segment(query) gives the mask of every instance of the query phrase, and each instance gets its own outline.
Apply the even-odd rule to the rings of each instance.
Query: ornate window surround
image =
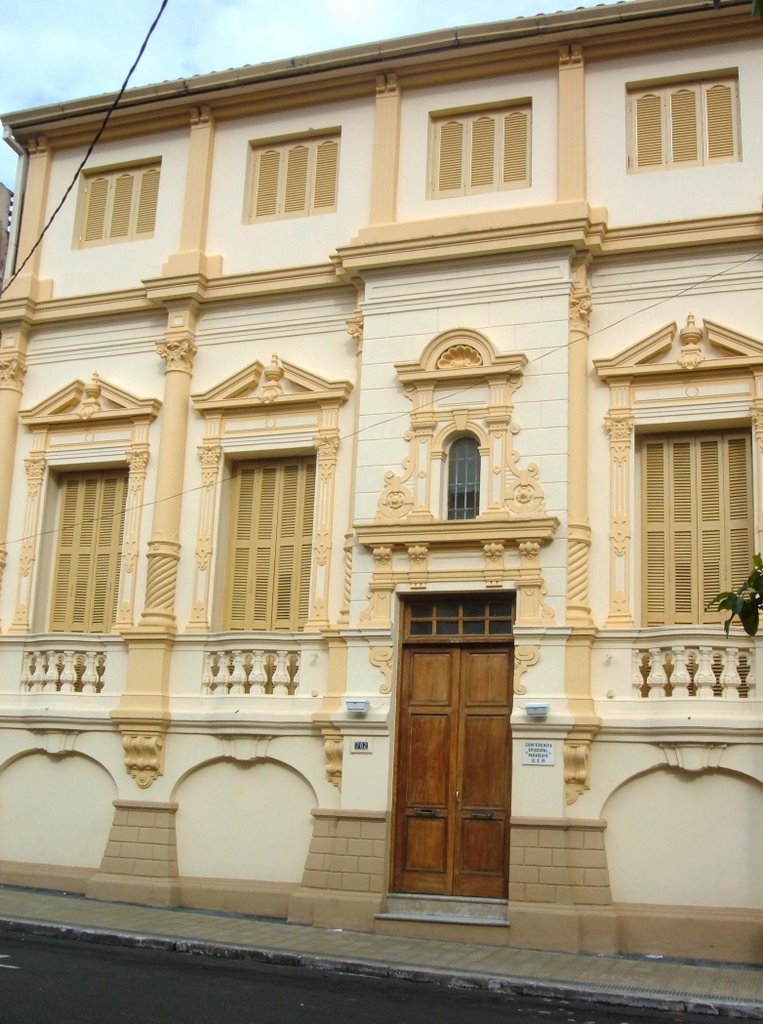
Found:
[[[192,395],[193,405],[205,420],[204,438],[197,449],[201,466],[201,488],[195,557],[192,612],[185,631],[204,634],[212,629],[212,601],[215,565],[214,548],[220,525],[220,486],[225,470],[226,460],[311,452],[317,455],[316,489],[308,630],[328,627],[329,582],[334,524],[334,491],[339,440],[339,412],[353,390],[350,381],[328,381],[274,355],[267,366],[258,360],[204,392]]]
[[[50,470],[76,470],[119,464],[127,466],[129,470],[117,611],[113,631],[118,632],[133,626],[141,523],[149,450],[148,437],[151,423],[157,416],[162,403],[156,399],[141,399],[93,374],[89,384],[77,379],[31,408],[20,413],[20,421],[32,434],[31,450],[25,462],[27,490],[15,613],[8,632],[19,634],[30,633],[34,582],[34,566],[38,554],[42,511]]]
[[[412,406],[409,431],[405,435],[409,448],[400,472],[387,470],[374,523],[355,525],[359,542],[373,551],[374,563],[369,605],[360,618],[366,627],[389,627],[391,623],[391,596],[397,587],[459,586],[516,587],[520,590],[517,625],[546,625],[553,621],[553,611],[544,604],[545,587],[539,561],[539,548],[553,539],[558,526],[557,518],[546,513],[537,465],[522,466],[511,439],[519,430],[513,422],[513,393],[520,387],[527,358],[523,353],[498,354],[484,334],[460,327],[437,335],[426,347],[419,361],[395,363],[398,378]],[[467,432],[478,439],[482,457],[480,514],[471,520],[448,520],[446,498],[447,454],[450,443]],[[448,556],[458,553],[458,565]],[[520,555],[519,559],[509,557],[512,550]]]
[[[610,387],[610,405],[605,421],[610,447],[610,587],[607,628],[634,629],[635,571],[634,531],[638,530],[638,511],[636,505],[636,434],[644,431],[694,429],[721,424],[752,426],[754,506],[757,515],[756,550],[763,545],[763,342],[708,320],[699,325],[691,314],[681,330],[674,321],[611,358],[593,360],[599,378]]]

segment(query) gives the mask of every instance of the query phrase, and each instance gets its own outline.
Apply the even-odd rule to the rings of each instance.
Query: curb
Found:
[[[711,996],[694,998],[666,993],[654,993],[636,989],[590,987],[569,982],[551,981],[413,965],[397,966],[386,962],[228,944],[201,939],[178,939],[170,937],[16,918],[0,918],[0,935],[27,934],[114,946],[198,955],[234,960],[250,960],[271,965],[377,978],[389,978],[464,990],[481,990],[507,996],[515,995],[564,999],[597,1004],[758,1020],[763,1020],[763,1003],[738,1001]]]

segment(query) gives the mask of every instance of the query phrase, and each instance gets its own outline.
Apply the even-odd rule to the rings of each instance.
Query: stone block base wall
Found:
[[[368,930],[372,930],[374,915],[378,912],[385,887],[388,815],[385,811],[337,810],[317,809],[313,812],[313,833],[305,865],[301,888],[292,896],[289,906],[289,920],[293,922]]]
[[[513,902],[607,906],[612,903],[608,866],[604,844],[605,821],[597,820],[543,819],[512,818],[509,899]]]
[[[127,801],[114,801],[115,814],[109,837],[99,871],[90,879],[86,891],[87,896],[115,901],[139,902],[159,906],[176,906],[179,902],[177,848],[175,826],[176,804]]]

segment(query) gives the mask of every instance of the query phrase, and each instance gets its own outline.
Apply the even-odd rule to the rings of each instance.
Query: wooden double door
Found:
[[[410,607],[406,619],[410,633],[403,642],[399,697],[394,820],[393,891],[467,897],[507,898],[508,879],[511,781],[511,742],[510,719],[512,694],[513,646],[505,630],[511,619],[490,617],[491,602],[482,602],[488,611],[482,636],[477,631],[480,619],[464,617],[463,610],[476,610],[480,602],[457,601],[445,606],[458,611],[457,633],[448,637],[439,631],[436,618],[429,636],[411,633]],[[512,604],[492,602],[492,608],[513,613]]]

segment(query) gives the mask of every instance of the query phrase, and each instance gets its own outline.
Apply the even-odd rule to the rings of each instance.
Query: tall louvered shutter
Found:
[[[698,477],[698,497],[695,501],[699,528],[699,546],[697,563],[701,570],[696,623],[706,620],[705,608],[707,604],[721,589],[721,581],[726,576],[725,553],[728,526],[727,517],[727,498],[724,485],[722,462],[724,452],[720,439],[713,437],[700,440],[697,445]]]
[[[281,161],[281,153],[276,150],[269,150],[259,154],[257,173],[255,212],[256,217],[272,216],[276,214],[277,210],[279,177]]]
[[[117,176],[114,183],[114,190],[109,230],[109,238],[123,238],[128,236],[130,228],[130,219],[135,181],[133,173],[122,173]]]
[[[93,570],[90,589],[89,631],[109,631],[116,614],[120,561],[124,524],[127,479],[124,474],[114,475],[105,475],[100,482],[98,507],[93,533]]]
[[[733,110],[733,91],[728,85],[716,84],[706,89],[704,96],[706,113],[707,155],[709,159],[731,158],[735,156],[734,123]]]
[[[644,492],[643,583],[645,625],[682,624],[687,625],[716,621],[718,613],[706,611],[708,603],[720,591],[737,585],[746,577],[753,548],[749,438],[745,435],[679,435],[665,439],[648,439],[642,447],[642,487]]]
[[[450,121],[440,125],[439,138],[437,191],[442,193],[463,188],[464,124],[460,121]]]
[[[307,619],[310,575],[315,479],[315,465],[313,460],[285,460],[244,465],[238,470],[232,535],[227,629],[285,630],[301,628]]]
[[[288,150],[286,156],[286,180],[284,200],[284,213],[304,212],[306,208],[307,196],[309,151],[307,145],[297,145]]]
[[[661,95],[650,93],[637,97],[635,104],[636,130],[636,158],[637,168],[662,166],[664,160],[663,153],[662,102]]]
[[[109,181],[107,177],[91,177],[87,182],[86,203],[86,209],[84,219],[84,225],[82,237],[83,241],[98,241],[104,238],[106,213],[109,193]]]
[[[495,139],[496,129],[495,118],[490,116],[479,116],[471,123],[470,184],[471,188],[494,185],[496,180],[495,163]]]
[[[699,159],[698,128],[698,115],[697,110],[698,96],[695,89],[684,88],[670,93],[671,129],[671,158],[673,163],[694,162]]]
[[[336,204],[338,160],[339,146],[335,140],[326,140],[318,145],[316,155],[313,197],[312,205],[315,210],[333,209]]]
[[[524,109],[509,112],[504,118],[503,161],[503,175],[502,179],[504,184],[529,182],[529,115]]]
[[[143,235],[153,233],[155,225],[160,174],[158,169],[151,168],[140,173],[138,206],[135,230],[136,235]]]
[[[642,492],[644,496],[644,535],[642,569],[642,592],[644,596],[644,612],[647,625],[658,625],[666,622],[667,598],[667,572],[669,568],[668,551],[668,532],[669,522],[666,479],[667,471],[664,444],[650,441],[645,444],[642,455]]]
[[[726,493],[727,497],[727,522],[728,550],[722,589],[736,588],[748,575],[754,541],[753,529],[751,457],[749,436],[732,437],[727,440],[723,460],[727,473]]]
[[[118,472],[65,477],[62,483],[61,505],[52,599],[51,630],[73,632],[104,632],[110,629],[115,617],[126,497],[126,473]]]

